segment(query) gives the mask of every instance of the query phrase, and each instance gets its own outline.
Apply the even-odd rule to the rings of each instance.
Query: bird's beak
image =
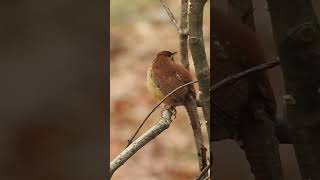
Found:
[[[177,52],[172,52],[171,59],[171,61],[174,61],[174,58],[173,58],[176,53],[177,55]]]

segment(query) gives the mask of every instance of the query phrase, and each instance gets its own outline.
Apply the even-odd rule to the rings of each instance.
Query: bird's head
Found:
[[[162,51],[158,53],[156,57],[156,59],[162,59],[162,58],[166,59],[170,59],[171,61],[175,60],[173,59],[173,55],[174,55],[178,52],[163,51]]]

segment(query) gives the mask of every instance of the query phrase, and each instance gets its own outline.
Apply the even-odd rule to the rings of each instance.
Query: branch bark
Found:
[[[210,123],[210,90],[209,92],[210,84],[210,70],[206,56],[204,44],[202,26],[203,28],[203,14],[204,6],[206,1],[190,0],[189,24],[189,44],[192,56],[194,62],[197,79],[199,80],[199,86],[201,93],[200,99],[203,110],[203,112],[206,122],[207,130],[210,138],[209,121]]]
[[[172,13],[163,0],[160,0],[167,13],[171,20],[174,24],[175,25],[180,36],[180,49],[181,61],[184,66],[189,70],[188,51],[188,0],[181,0],[181,23],[180,28],[179,28],[175,19]],[[191,123],[195,141],[196,147],[197,148],[198,160],[200,171],[207,166],[207,161],[206,154],[204,146],[204,141],[203,134],[201,129],[201,125],[198,114],[197,109],[196,101],[194,101],[194,103],[186,105],[186,109],[187,109]],[[191,116],[190,112],[197,113],[192,115]],[[189,105],[193,105],[194,107],[193,108],[189,107]],[[198,117],[195,120],[194,117]],[[193,109],[195,110],[190,110]],[[209,135],[209,130],[208,133]]]
[[[145,145],[152,140],[162,133],[165,130],[169,127],[172,121],[171,118],[172,114],[173,113],[168,110],[164,110],[163,113],[162,118],[151,128],[141,136],[132,143],[123,151],[113,160],[111,161],[110,166],[110,178],[119,167],[120,167],[132,156]]]
[[[181,63],[189,70],[188,50],[188,0],[181,0],[181,4],[180,23],[180,51]]]
[[[170,19],[173,24],[177,30],[177,31],[180,35],[180,29],[176,19],[168,6],[164,0],[160,0],[161,3],[166,12]]]
[[[241,72],[234,75],[230,75],[230,76],[222,80],[215,84],[210,87],[210,91],[213,93],[219,89],[224,87],[230,84],[232,84],[241,79],[245,77],[246,77],[252,73],[258,72],[264,70],[275,67],[276,66],[280,65],[280,61],[272,61],[274,62],[270,62],[266,63],[256,66],[253,67]]]
[[[311,1],[271,0],[267,0],[272,22],[274,35],[277,45],[281,61],[286,83],[287,93],[291,95],[295,101],[291,104],[287,104],[287,111],[292,139],[300,169],[302,175],[302,179],[320,179],[320,146],[319,142],[320,114],[320,105],[319,86],[320,78],[319,73],[320,65],[319,61],[320,55],[320,31],[316,16],[314,13]]]
[[[197,78],[199,81],[199,87],[201,92],[199,97],[201,104],[206,124],[207,129],[208,137],[210,137],[210,92],[209,90],[210,86],[210,71],[206,56],[203,37],[203,12],[206,1],[190,0],[189,19],[189,44],[194,64]],[[206,177],[208,173],[205,173],[205,177]],[[201,167],[204,168],[206,167]]]

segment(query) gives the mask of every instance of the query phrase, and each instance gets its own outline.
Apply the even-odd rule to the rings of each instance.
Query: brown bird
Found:
[[[165,96],[173,90],[180,86],[192,81],[192,77],[189,71],[181,65],[174,62],[173,56],[176,52],[165,51],[161,51],[156,57],[153,61],[152,66],[149,68],[147,78],[147,85],[149,93],[153,96],[153,98],[157,100],[161,100]],[[188,86],[183,88],[174,93],[164,101],[164,105],[174,107],[187,104],[191,97],[195,98],[195,91],[193,85]]]
[[[180,86],[190,82],[193,80],[190,72],[182,65],[178,64],[174,61],[173,56],[177,52],[164,51],[160,51],[157,55],[148,71],[147,80],[147,85],[149,93],[157,100],[161,100],[161,99],[172,91]],[[179,106],[181,105],[185,107],[187,111],[190,118],[191,124],[195,134],[195,136],[202,137],[200,123],[198,113],[197,111],[196,96],[195,90],[193,85],[189,85],[180,89],[167,98],[164,102],[166,108]],[[205,153],[204,148],[201,143],[197,143],[197,149],[202,151],[197,153],[199,157]],[[206,161],[204,158],[203,162],[199,162],[199,168],[206,166]]]

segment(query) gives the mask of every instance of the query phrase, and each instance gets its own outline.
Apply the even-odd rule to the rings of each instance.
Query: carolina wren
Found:
[[[174,62],[173,55],[177,53],[173,52],[167,51],[160,51],[157,55],[148,71],[147,80],[147,86],[150,93],[155,99],[159,100],[180,86],[192,81],[192,77],[189,71],[184,67]],[[195,89],[193,85],[189,85],[180,89],[168,97],[164,102],[166,108],[179,106],[181,105],[185,107],[189,116],[193,130],[195,136],[202,138],[201,126],[197,110],[196,97]],[[201,156],[205,155],[205,149],[202,143],[203,140],[196,140],[200,143],[196,143],[198,154],[196,155]],[[206,166],[206,159],[204,158],[199,164],[200,169]]]
[[[157,100],[161,100],[162,98],[173,90],[180,86],[192,81],[192,77],[189,71],[181,65],[174,62],[173,56],[177,52],[164,51],[160,51],[157,55],[155,59],[153,60],[152,65],[148,70],[147,79],[147,87],[149,92],[153,97],[153,98]],[[195,91],[193,85],[189,85],[181,89],[174,93],[164,101],[164,105],[174,107],[182,105],[185,105],[190,97],[188,96],[193,96],[195,99]]]

